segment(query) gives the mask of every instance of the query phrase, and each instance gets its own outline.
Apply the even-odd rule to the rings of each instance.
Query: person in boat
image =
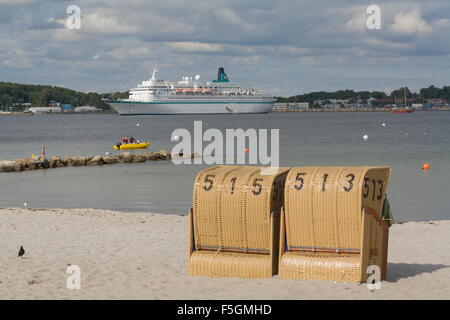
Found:
[[[134,137],[131,136],[129,142],[131,143],[129,144],[133,144],[136,143],[136,139],[135,141]]]
[[[123,137],[122,140],[122,144],[128,144],[128,140],[127,137]]]

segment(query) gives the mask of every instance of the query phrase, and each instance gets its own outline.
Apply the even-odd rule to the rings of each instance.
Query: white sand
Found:
[[[0,210],[0,299],[311,299],[450,299],[450,221],[424,222],[412,222],[395,225],[390,228],[388,280],[381,283],[381,289],[370,293],[365,284],[337,283],[322,281],[281,280],[275,276],[270,279],[253,280],[233,278],[217,279],[202,277],[191,277],[187,276],[188,238],[188,217],[183,216],[141,213],[126,213],[88,209],[63,210],[59,209],[37,210],[9,208]],[[70,263],[81,267],[81,290],[66,289],[66,268]],[[22,244],[26,252],[23,259],[15,258]]]

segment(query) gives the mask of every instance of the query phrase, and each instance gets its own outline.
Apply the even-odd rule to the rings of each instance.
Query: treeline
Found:
[[[112,96],[109,94],[100,94],[91,92],[87,93],[80,92],[60,87],[44,85],[36,85],[20,84],[5,82],[0,82],[0,109],[11,108],[15,111],[23,111],[27,108],[21,104],[30,103],[32,107],[46,107],[50,101],[58,102],[62,104],[70,104],[75,107],[87,105],[94,106],[101,108],[105,111],[109,111],[109,106],[101,99]]]
[[[305,94],[288,97],[277,97],[277,102],[309,102],[311,106],[315,100],[326,100],[335,99],[350,100],[350,103],[355,103],[359,100],[366,101],[372,97],[373,98],[383,100],[380,104],[394,103],[394,99],[404,99],[404,87],[396,90],[392,91],[390,95],[379,91],[365,91],[343,90],[332,92],[327,92],[323,91],[317,92],[313,92]],[[443,98],[450,101],[450,86],[445,86],[440,88],[433,85],[426,88],[419,89],[419,92],[411,92],[407,87],[406,90],[408,99],[414,99],[414,102],[420,103],[426,99],[432,99]]]

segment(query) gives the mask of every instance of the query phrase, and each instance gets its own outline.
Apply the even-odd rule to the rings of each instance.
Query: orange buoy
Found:
[[[425,163],[423,166],[423,170],[427,171],[428,169],[429,171],[430,165],[427,163]]]
[[[248,148],[245,148],[245,153],[248,153]]]

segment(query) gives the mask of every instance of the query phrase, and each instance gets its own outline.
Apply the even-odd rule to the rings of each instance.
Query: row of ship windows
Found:
[[[241,99],[251,99],[260,98],[260,96],[226,96],[222,97],[208,96],[170,96],[164,98],[177,99],[185,100],[188,99],[194,99],[192,100],[199,99],[206,99],[204,98],[213,99],[218,99],[216,100],[223,99],[228,99],[235,97]]]
[[[172,88],[164,86],[150,86],[152,87],[146,86],[141,86],[143,87],[139,87],[139,89],[162,89],[171,90],[175,90],[175,88]],[[197,87],[200,89],[204,89],[202,88],[209,89],[217,89],[220,87]],[[233,88],[231,87],[226,87],[229,88]]]

